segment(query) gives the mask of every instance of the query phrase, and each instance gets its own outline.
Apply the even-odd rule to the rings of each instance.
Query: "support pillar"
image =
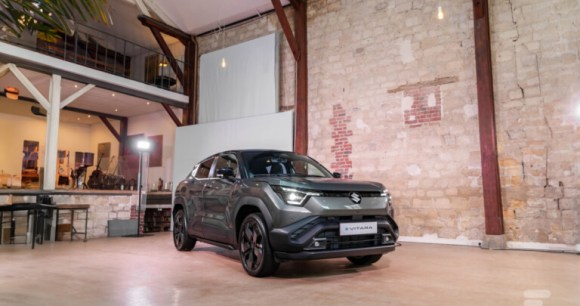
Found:
[[[486,235],[500,236],[504,234],[501,193],[495,125],[495,116],[490,35],[488,0],[473,0],[474,24],[475,58],[477,81],[478,107],[480,142],[485,220],[485,227]],[[505,243],[504,237],[485,237],[484,245],[489,245],[493,248],[501,248]],[[498,238],[502,238],[500,242],[497,242]]]
[[[294,16],[294,34],[291,29],[280,0],[271,0],[280,23],[283,29],[286,38],[296,61],[296,87],[295,120],[294,151],[301,154],[307,154],[308,148],[308,75],[307,52],[307,5],[306,1],[296,0],[289,0],[295,11]]]
[[[48,99],[50,106],[47,110],[47,135],[45,147],[44,179],[42,188],[45,190],[54,190],[56,186],[57,162],[58,141],[59,125],[60,119],[61,85],[62,79],[60,75],[53,75],[51,79]]]

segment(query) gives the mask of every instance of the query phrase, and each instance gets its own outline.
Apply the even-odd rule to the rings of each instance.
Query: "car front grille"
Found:
[[[323,232],[316,236],[316,238],[325,238],[327,246],[326,249],[329,250],[336,250],[358,248],[370,247],[374,246],[378,246],[382,244],[382,234],[387,232],[383,230],[378,234],[370,235],[342,236],[339,236],[337,232],[333,231],[327,231]]]
[[[328,191],[324,191],[320,193],[322,197],[340,197],[349,198],[351,193],[352,192],[344,192]],[[364,198],[369,197],[381,197],[381,192],[357,192],[360,196]]]
[[[315,240],[325,240],[326,247],[325,250],[335,250],[359,248],[369,247],[395,243],[396,237],[398,234],[395,229],[390,226],[389,218],[386,216],[342,216],[338,217],[319,217],[305,224],[290,234],[290,240],[296,243],[310,241],[311,237]],[[346,236],[340,236],[339,231],[339,224],[342,222],[359,222],[361,221],[376,221],[381,224],[387,223],[388,225],[379,226],[377,234],[354,235]],[[386,233],[389,241],[384,241]]]

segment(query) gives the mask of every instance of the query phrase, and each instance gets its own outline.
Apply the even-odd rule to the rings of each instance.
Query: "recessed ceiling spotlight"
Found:
[[[145,103],[148,105],[150,105],[150,102]]]
[[[92,116],[90,114],[86,117],[91,118]]]
[[[77,121],[80,121],[80,117],[77,117]]]
[[[76,84],[74,84],[74,88],[78,88],[78,85]]]
[[[114,111],[117,112],[118,112],[118,109],[116,107]]]
[[[115,93],[112,93],[112,96],[115,97]]]
[[[13,100],[18,100],[19,96],[19,92],[18,88],[9,86],[11,87],[6,87],[4,90],[6,98]]]

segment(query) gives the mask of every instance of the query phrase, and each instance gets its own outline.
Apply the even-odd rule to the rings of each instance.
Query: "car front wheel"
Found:
[[[196,239],[190,237],[187,231],[185,220],[185,214],[183,209],[179,209],[174,213],[173,224],[173,238],[174,244],[177,250],[182,251],[189,251],[193,249],[196,243]]]
[[[270,246],[267,230],[261,214],[259,213],[254,213],[247,216],[242,223],[239,233],[239,251],[242,264],[246,272],[251,276],[260,277],[268,276],[274,273],[277,269],[279,265],[274,259],[273,253]]]
[[[358,256],[347,257],[347,259],[353,263],[353,264],[358,265],[364,266],[365,265],[370,265],[378,261],[382,256],[382,254],[378,254],[378,255]]]

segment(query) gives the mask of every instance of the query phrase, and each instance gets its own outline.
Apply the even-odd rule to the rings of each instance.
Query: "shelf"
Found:
[[[145,212],[144,223],[144,232],[163,232],[170,231],[171,225],[171,205],[152,205],[155,206],[161,206],[153,208],[150,206],[148,206]]]

